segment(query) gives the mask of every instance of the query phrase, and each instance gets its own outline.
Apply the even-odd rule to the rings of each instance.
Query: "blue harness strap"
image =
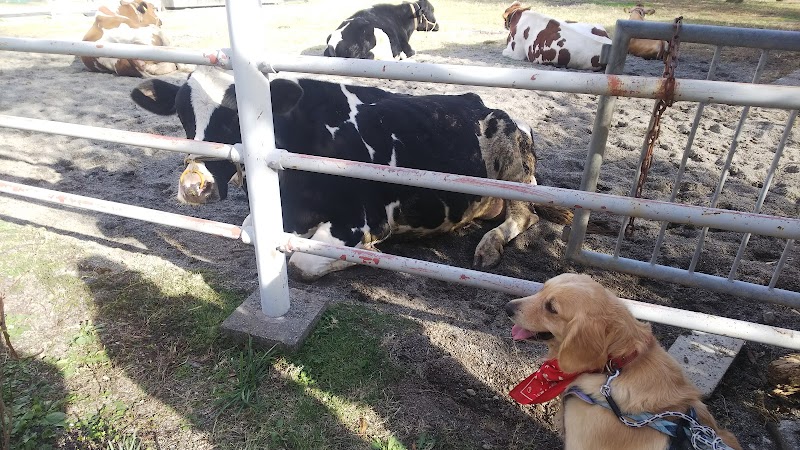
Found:
[[[664,434],[670,436],[670,450],[677,450],[685,448],[691,449],[691,446],[686,447],[685,444],[691,445],[688,441],[687,437],[688,429],[687,424],[677,423],[661,418],[650,421],[646,425]],[[589,404],[601,406],[613,412],[619,416],[613,409],[609,403],[602,399],[597,399],[579,389],[578,387],[572,386],[564,393],[564,397],[572,395],[580,399]],[[656,415],[644,412],[635,414],[626,414],[623,416],[634,422],[645,422]],[[689,408],[689,416],[695,418],[695,412],[693,408]]]

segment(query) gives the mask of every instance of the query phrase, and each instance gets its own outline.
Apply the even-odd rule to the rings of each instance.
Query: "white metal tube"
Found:
[[[285,234],[286,244],[280,248],[287,253],[298,252],[305,253],[372,266],[379,268],[402,272],[470,286],[488,289],[514,295],[525,295],[529,292],[534,292],[540,289],[541,283],[494,274],[408,258],[372,251],[350,247],[335,245],[298,237],[289,233]]]
[[[240,239],[241,231],[240,227],[234,225],[197,218],[120,203],[35,187],[17,183],[0,180],[0,192],[22,197],[115,215],[200,232],[232,239]]]
[[[800,293],[786,290],[769,288],[765,286],[737,280],[731,281],[725,278],[697,272],[689,272],[683,269],[659,265],[654,265],[647,262],[624,258],[615,258],[610,255],[583,250],[575,259],[579,262],[608,270],[620,271],[640,276],[699,288],[703,288],[740,297],[752,299],[761,302],[767,301],[800,309]]]
[[[267,73],[274,71],[283,71],[428,82],[497,87],[644,98],[657,98],[663,95],[664,83],[663,78],[524,69],[370,60],[308,56],[281,56],[261,64],[262,69]],[[758,106],[774,108],[795,109],[800,100],[800,88],[785,86],[772,86],[768,89],[743,83],[683,79],[675,81],[675,101],[686,101]]]
[[[800,219],[773,216],[678,204],[655,200],[633,199],[628,197],[521,183],[406,168],[343,160],[281,151],[279,165],[286,169],[301,170],[440,190],[562,206],[658,220],[707,226],[741,232],[749,232],[789,239],[800,238]]]
[[[258,64],[263,72],[282,71],[350,76],[467,85],[484,86],[645,98],[658,98],[664,94],[664,82],[662,78],[538,70],[531,68],[520,69],[389,61],[381,61],[301,55],[280,55]],[[204,51],[163,47],[150,47],[131,44],[121,44],[0,37],[0,50],[131,58],[230,67],[225,57],[227,50]],[[757,86],[740,83],[685,79],[676,81],[674,100],[679,101],[703,102],[787,109],[800,109],[800,88],[791,86]]]
[[[0,127],[10,128],[96,140],[183,153],[189,153],[227,159],[238,163],[242,160],[238,150],[232,145],[165,136],[138,132],[124,131],[115,129],[21,117],[4,115],[0,114]]]
[[[264,54],[264,46],[267,41],[262,21],[261,0],[227,0],[227,11],[231,45],[231,58],[236,86],[238,111],[244,149],[244,158],[247,171],[250,211],[255,233],[255,253],[259,279],[260,299],[263,313],[270,317],[281,317],[289,311],[290,304],[285,256],[277,250],[283,234],[283,225],[278,172],[268,167],[268,162],[276,159],[276,154],[269,83],[253,62],[257,56]]]
[[[229,59],[226,53],[227,49],[219,50],[209,50],[187,49],[174,47],[154,46],[101,42],[59,40],[5,37],[0,37],[0,51],[10,51],[102,57],[129,58],[157,61],[166,61],[178,63],[201,65],[210,65],[231,68]]]
[[[512,278],[392,255],[367,250],[329,244],[302,238],[289,234],[285,234],[286,243],[282,250],[289,252],[302,252],[374,267],[381,269],[397,271],[506,293],[518,296],[532,295],[541,289],[541,283]],[[794,349],[800,349],[800,332],[792,330],[768,326],[641,302],[626,299],[622,300],[634,316],[640,319],[679,327],[722,335]]]

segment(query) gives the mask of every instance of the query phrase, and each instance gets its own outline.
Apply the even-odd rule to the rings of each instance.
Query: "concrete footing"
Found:
[[[327,305],[327,299],[312,292],[290,288],[291,307],[288,313],[278,318],[270,318],[263,314],[261,310],[259,291],[253,293],[225,320],[221,326],[223,333],[236,340],[247,342],[251,337],[254,343],[264,347],[276,347],[290,352],[298,349],[304,340],[311,332],[319,320]]]
[[[707,397],[711,395],[719,383],[741,348],[745,341],[739,339],[693,331],[691,335],[680,335],[669,349],[669,354],[677,360],[686,374],[700,391],[703,397]]]

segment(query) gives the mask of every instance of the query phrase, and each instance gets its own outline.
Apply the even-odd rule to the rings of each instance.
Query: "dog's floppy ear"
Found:
[[[567,373],[579,373],[598,369],[603,367],[608,358],[607,325],[603,317],[591,317],[581,314],[572,319],[567,325],[566,335],[560,346],[557,357],[561,370]]]

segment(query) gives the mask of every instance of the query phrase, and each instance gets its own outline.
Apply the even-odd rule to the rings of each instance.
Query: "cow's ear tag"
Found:
[[[293,81],[285,79],[276,79],[270,82],[270,88],[273,112],[277,114],[285,114],[291,111],[299,102],[303,95],[303,90],[300,85]]]

